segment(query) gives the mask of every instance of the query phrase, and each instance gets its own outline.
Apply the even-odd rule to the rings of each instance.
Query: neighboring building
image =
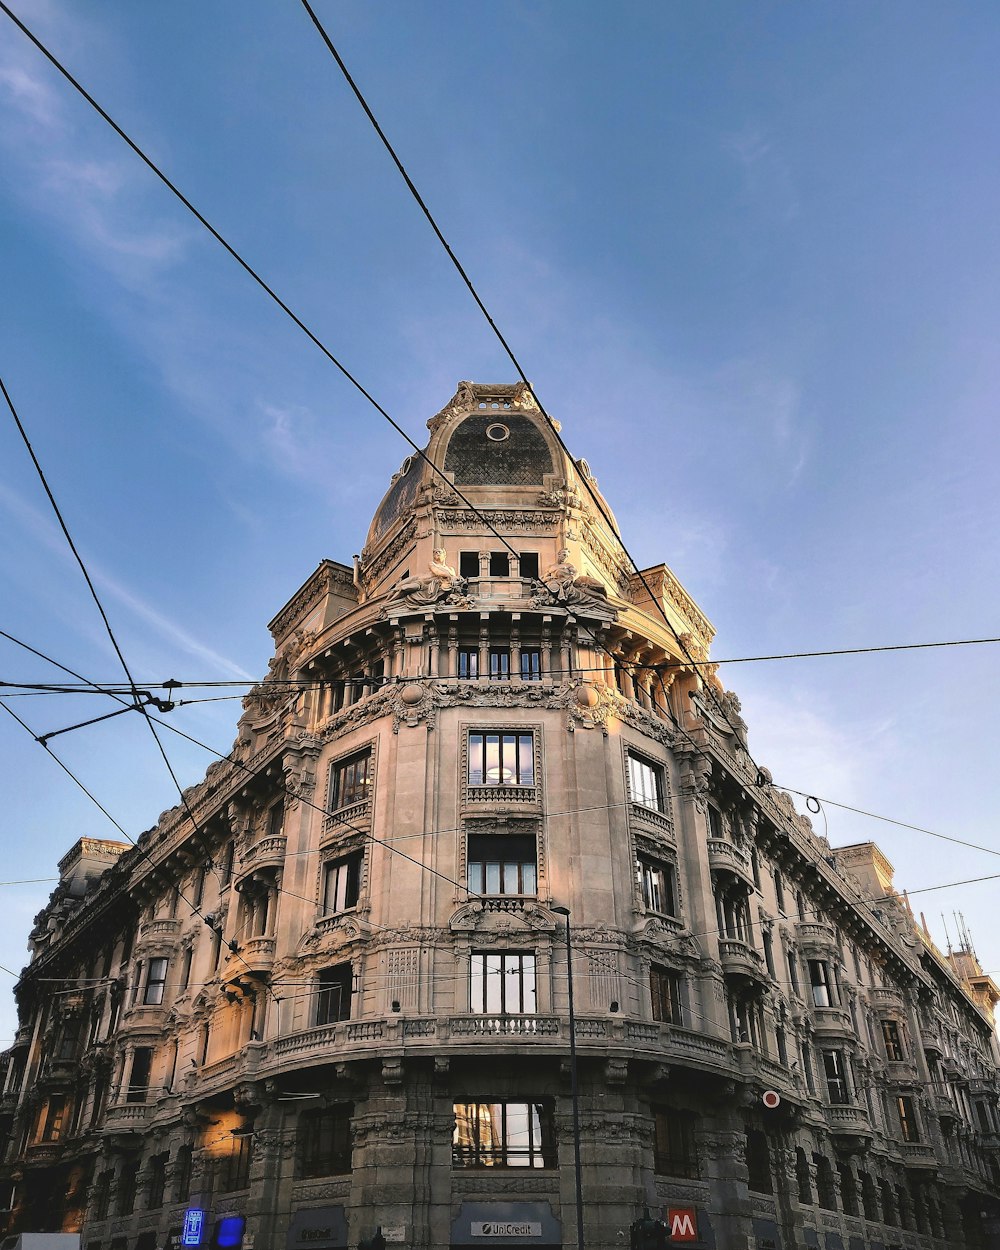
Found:
[[[430,422],[429,465],[410,456],[393,479],[355,568],[325,560],[271,623],[276,649],[268,677],[247,696],[234,750],[131,848],[85,837],[60,864],[61,882],[32,932],[32,958],[16,989],[21,1019],[0,1102],[10,1191],[9,1230],[82,1230],[86,1250],[153,1250],[178,1244],[186,1210],[205,1211],[204,1244],[334,1250],[373,1236],[418,1248],[576,1245],[565,907],[571,914],[586,1247],[620,1247],[646,1205],[695,1246],[841,1250],[996,1246],[1000,1161],[994,986],[969,951],[942,956],[892,887],[892,868],[872,843],[832,850],[749,757],[738,703],[707,662],[713,629],[664,564],[634,575],[585,461],[567,458],[524,387],[468,385]]]

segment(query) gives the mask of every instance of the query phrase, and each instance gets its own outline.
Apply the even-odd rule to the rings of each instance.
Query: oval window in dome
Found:
[[[487,426],[485,433],[488,439],[495,442],[501,442],[507,440],[510,435],[510,431],[508,427],[501,423],[493,423]]]

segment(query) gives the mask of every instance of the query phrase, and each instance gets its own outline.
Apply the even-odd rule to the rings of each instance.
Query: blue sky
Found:
[[[318,3],[322,19],[574,452],[589,459],[639,564],[669,563],[716,625],[718,657],[998,635],[996,411],[1000,392],[999,13],[991,7],[904,3],[386,3]],[[406,447],[0,15],[0,369],[95,579],[132,668],[143,681],[260,676],[271,652],[265,623],[325,556],[349,561]],[[459,379],[514,381],[513,374],[297,3],[70,4],[19,0],[17,11],[419,442]],[[1000,653],[978,648],[737,666],[722,673],[743,700],[753,755],[787,785],[997,849],[1000,774],[994,760]],[[0,422],[0,627],[97,681],[120,674],[10,419]],[[116,833],[19,727],[3,717],[5,879],[46,876],[77,837]],[[54,739],[52,745],[134,837],[176,800],[168,775],[137,715]],[[829,808],[815,822],[837,843],[876,838],[912,890],[1000,870],[996,858]],[[985,967],[1000,970],[995,882],[913,896],[942,943],[941,913],[964,912]],[[2,887],[0,962],[17,971],[29,925],[49,885]],[[172,722],[224,753],[232,743],[238,701],[182,708]],[[38,733],[106,709],[84,697],[9,700]],[[0,640],[0,678],[52,681],[51,668]],[[197,780],[213,757],[174,738],[168,749],[185,784]],[[0,1040],[12,1035],[12,1002],[1,992]]]

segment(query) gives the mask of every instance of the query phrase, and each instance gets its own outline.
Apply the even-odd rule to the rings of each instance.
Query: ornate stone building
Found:
[[[21,1028],[5,1059],[1,1109],[9,1230],[81,1230],[87,1250],[154,1250],[178,1245],[186,1211],[204,1211],[203,1245],[338,1250],[382,1231],[388,1243],[419,1247],[547,1247],[577,1244],[566,927],[570,912],[585,1246],[620,1247],[645,1206],[695,1247],[870,1250],[994,1246],[1000,1184],[995,987],[969,952],[944,956],[914,922],[874,844],[832,849],[749,757],[738,703],[707,662],[713,627],[663,564],[636,576],[586,462],[568,457],[524,387],[465,384],[431,422],[427,461],[409,456],[393,479],[353,568],[326,559],[270,624],[276,647],[268,676],[246,697],[234,749],[131,847],[84,837],[60,863],[61,881],[31,934],[32,958],[17,987]]]

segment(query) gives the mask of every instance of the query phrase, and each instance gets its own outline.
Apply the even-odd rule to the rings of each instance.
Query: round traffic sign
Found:
[[[778,1107],[781,1101],[780,1096],[776,1091],[770,1090],[765,1090],[762,1096],[762,1102],[765,1107],[772,1110]]]

